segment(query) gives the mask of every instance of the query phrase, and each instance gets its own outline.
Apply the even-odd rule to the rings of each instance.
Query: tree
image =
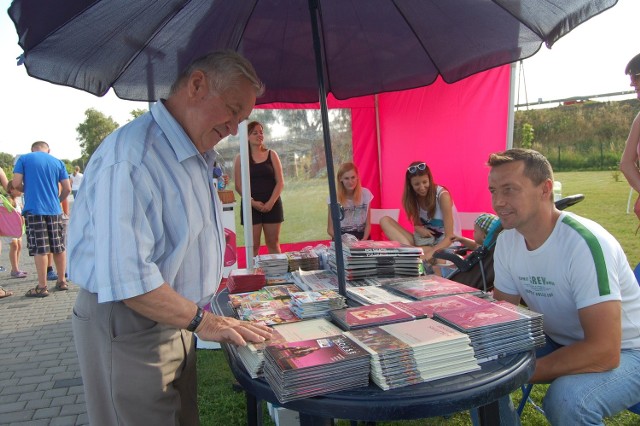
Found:
[[[92,108],[85,110],[85,121],[79,124],[76,130],[78,134],[77,140],[79,141],[82,152],[82,156],[85,164],[101,143],[103,139],[119,127],[119,124],[113,120],[111,116],[107,117],[102,113]]]
[[[2,152],[0,152],[0,167],[4,170],[7,175],[13,171],[13,166],[14,156],[10,154]]]
[[[522,148],[531,149],[533,144],[534,136],[534,129],[532,125],[528,123],[524,123],[522,127],[522,143],[521,141]]]
[[[129,112],[131,113],[132,119],[135,119],[149,111],[147,109],[143,109],[139,108],[140,109],[135,109]]]

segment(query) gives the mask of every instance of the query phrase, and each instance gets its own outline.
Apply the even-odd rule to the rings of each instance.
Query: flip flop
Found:
[[[2,299],[13,295],[13,292],[5,290],[3,287],[0,287],[0,299]]]
[[[69,289],[67,282],[57,282],[55,286],[56,290],[62,291],[67,290]]]
[[[37,286],[36,287],[29,290],[25,295],[27,297],[34,297],[41,298],[49,296],[49,293],[47,287],[41,288]]]

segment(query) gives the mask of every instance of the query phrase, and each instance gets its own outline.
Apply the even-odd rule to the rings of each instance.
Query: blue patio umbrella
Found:
[[[189,62],[213,50],[229,49],[238,51],[250,60],[266,85],[266,93],[257,103],[286,102],[297,103],[320,102],[339,273],[340,291],[344,295],[344,276],[326,100],[329,92],[339,99],[420,87],[433,83],[439,75],[449,84],[481,71],[529,57],[545,43],[549,47],[579,24],[615,5],[617,0],[159,0],[152,1],[109,0],[14,0],[8,12],[14,22],[24,54],[21,58],[30,76],[50,82],[73,87],[101,96],[112,88],[121,99],[154,101],[167,96],[171,84]]]

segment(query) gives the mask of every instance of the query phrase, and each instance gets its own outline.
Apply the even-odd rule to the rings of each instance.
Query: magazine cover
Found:
[[[467,330],[472,330],[481,327],[491,326],[499,324],[509,323],[525,319],[517,312],[495,304],[490,304],[487,306],[483,306],[456,310],[440,311],[435,313],[435,316],[443,319],[448,322],[456,325],[462,329]]]
[[[335,336],[310,340],[284,343],[265,347],[265,352],[266,356],[270,356],[281,370],[295,370],[338,362],[353,358],[368,357],[367,352],[346,336],[342,335]]]
[[[445,296],[423,300],[407,302],[393,302],[392,304],[396,307],[412,314],[418,317],[433,317],[434,311],[454,310],[458,309],[473,308],[481,306],[490,305],[491,302],[470,294],[460,294],[456,295]]]
[[[295,315],[287,306],[282,308],[259,310],[249,310],[243,311],[243,316],[239,317],[240,319],[266,325],[272,325],[281,324],[300,321],[300,318]]]
[[[376,304],[330,311],[331,318],[333,318],[347,329],[356,328],[372,325],[377,325],[410,320],[416,318],[411,314],[390,304]]]
[[[436,275],[429,275],[418,278],[404,281],[405,282],[385,284],[381,287],[407,295],[415,299],[420,300],[429,298],[462,293],[481,293],[478,289],[459,283],[447,279]]]

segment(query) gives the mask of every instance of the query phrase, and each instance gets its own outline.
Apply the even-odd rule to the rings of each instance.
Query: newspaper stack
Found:
[[[330,310],[339,309],[346,307],[346,298],[335,291],[331,290],[322,290],[315,292],[301,292],[292,294],[291,301],[291,309],[298,317],[303,319],[316,317],[327,316]]]
[[[308,271],[299,270],[291,272],[294,283],[305,291],[336,290],[338,290],[338,277],[334,272],[327,270],[312,270]]]
[[[371,378],[380,388],[387,390],[466,373],[480,369],[473,352],[468,336],[434,320],[426,318],[412,321],[360,329],[343,333],[364,348],[371,356]]]
[[[376,241],[365,240],[361,241],[346,241],[343,245],[343,255],[345,275],[346,279],[351,280],[363,279],[367,277],[419,276],[421,264],[420,257],[423,253],[421,248],[390,241]],[[332,242],[328,255],[328,261],[330,269],[336,272],[337,268],[335,246]]]
[[[264,349],[268,346],[289,342],[327,337],[341,334],[341,330],[326,319],[322,318],[318,318],[286,324],[274,326],[271,338],[263,343],[249,343],[245,346],[241,346],[235,347],[240,360],[252,378],[257,378],[263,376],[264,354]]]
[[[354,342],[343,335],[337,335],[331,337],[278,344],[266,347],[264,351],[264,376],[279,401],[283,403],[299,399],[355,388],[367,386],[369,382],[370,362],[368,353]]]
[[[284,253],[278,253],[276,254],[267,254],[259,255],[255,257],[255,266],[261,268],[268,277],[273,276],[280,276],[286,274],[288,271],[288,256]]]
[[[399,302],[413,300],[405,296],[390,292],[383,288],[376,286],[354,286],[350,283],[347,283],[346,293],[350,299],[364,305],[373,304],[384,303]]]
[[[316,270],[320,269],[320,262],[319,258],[317,254],[313,249],[310,248],[299,251],[295,251],[286,253],[288,260],[288,268],[291,272],[299,270],[299,269],[308,271],[309,270]]]
[[[536,347],[544,346],[545,339],[542,327],[543,315],[505,302],[490,302],[482,300],[482,302],[475,305],[457,309],[441,309],[434,312],[435,319],[456,329],[468,335],[479,362],[484,362],[515,353],[532,350]]]

